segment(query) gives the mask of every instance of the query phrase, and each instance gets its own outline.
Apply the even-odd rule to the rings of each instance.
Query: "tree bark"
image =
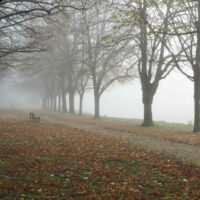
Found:
[[[194,123],[193,132],[200,132],[200,80],[198,76],[195,81],[195,78],[194,81]]]
[[[100,118],[100,96],[97,94],[95,94],[94,97],[95,109],[95,113],[94,118]]]
[[[63,89],[61,92],[62,100],[62,112],[65,113],[67,112],[66,101],[66,93]]]
[[[144,105],[144,120],[142,124],[142,126],[153,126],[154,124],[153,125],[152,110],[152,103],[150,102],[145,102]]]
[[[152,108],[153,96],[154,96],[152,91],[150,90],[153,90],[149,88],[148,90],[143,90],[143,97],[144,113],[144,117],[143,122],[141,126],[152,126],[154,125],[153,121],[152,112]]]
[[[58,111],[57,110],[57,100],[55,92],[53,96],[54,100],[53,98],[54,104],[54,112]]]
[[[46,110],[49,110],[50,108],[50,107],[49,104],[50,106],[49,102],[49,98],[47,98],[46,103]]]
[[[50,100],[50,110],[53,111],[54,109],[54,100],[53,95],[51,95]]]
[[[195,25],[196,25],[197,35],[197,40],[196,57],[196,64],[193,69],[194,73],[194,123],[193,132],[200,132],[200,3],[198,0],[198,20]]]
[[[69,110],[70,114],[74,114],[75,111],[74,106],[74,92],[72,89],[69,93]]]
[[[58,112],[61,112],[61,96],[59,92],[58,97]]]
[[[83,95],[81,93],[79,96],[79,115],[82,115],[82,111],[83,103]]]
[[[43,95],[42,100],[42,110],[46,110],[46,99]]]

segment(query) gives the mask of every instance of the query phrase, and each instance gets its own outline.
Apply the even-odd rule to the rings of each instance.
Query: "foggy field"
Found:
[[[110,200],[114,199],[157,200],[163,199],[180,200],[188,199],[193,200],[198,200],[200,197],[200,168],[193,165],[188,165],[169,158],[161,154],[154,153],[138,148],[132,146],[128,141],[122,140],[121,141],[113,137],[107,137],[91,131],[87,131],[68,127],[64,125],[47,122],[42,119],[42,123],[32,123],[28,122],[28,114],[16,111],[0,111],[0,199],[24,199],[22,200],[31,199],[95,199]]]

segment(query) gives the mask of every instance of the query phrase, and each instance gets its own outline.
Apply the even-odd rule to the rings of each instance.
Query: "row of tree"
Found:
[[[42,95],[43,109],[48,107],[54,110],[58,109],[64,112],[68,110],[66,106],[66,97],[68,94],[69,100],[69,112],[74,114],[74,97],[77,92],[80,98],[80,106],[79,113],[82,114],[82,103],[84,94],[87,89],[93,89],[95,108],[95,118],[100,118],[100,98],[107,88],[117,81],[123,82],[132,76],[130,75],[131,67],[127,64],[128,56],[126,47],[128,43],[127,41],[121,42],[117,44],[110,44],[107,40],[112,35],[113,31],[112,22],[111,23],[112,15],[107,15],[111,10],[106,3],[98,3],[93,6],[87,5],[91,9],[83,10],[73,13],[68,12],[68,15],[61,14],[54,16],[53,23],[51,18],[46,22],[46,26],[42,30],[44,34],[50,33],[49,38],[44,44],[49,46],[47,51],[34,57],[27,59],[26,70],[35,74],[38,81],[34,80],[34,82],[40,83],[39,89]],[[27,64],[32,67],[27,68]],[[40,73],[36,73],[39,69]]]
[[[20,58],[24,58],[22,64],[26,66],[25,71],[34,75],[32,79],[33,83],[37,83],[37,90],[41,93],[44,108],[50,107],[55,110],[67,111],[66,102],[67,93],[69,97],[69,112],[74,114],[74,96],[77,92],[80,97],[80,112],[81,114],[83,97],[86,89],[93,89],[95,106],[95,116],[97,119],[100,115],[99,109],[100,98],[104,91],[112,84],[117,81],[125,81],[135,77],[139,77],[141,81],[144,110],[144,117],[143,126],[153,126],[152,107],[153,100],[162,79],[166,78],[175,67],[179,69],[184,75],[194,82],[194,132],[200,132],[200,2],[193,0],[121,0],[85,1],[83,0],[71,2],[61,1],[55,6],[54,1],[50,1],[45,5],[40,5],[37,1],[27,7],[28,11],[25,11],[20,17],[25,16],[26,23],[20,22],[20,31],[24,30],[29,33],[35,33],[34,38],[32,34],[28,41],[29,52],[45,51],[39,54],[35,53],[25,57],[22,50],[20,52]],[[12,33],[10,38],[14,39],[18,39],[16,44],[24,45],[23,39],[17,37],[16,33]],[[66,7],[76,8],[76,10],[65,10]],[[12,22],[9,30],[14,31]],[[38,41],[37,32],[41,33]],[[18,26],[18,20],[13,24]],[[18,52],[16,47],[13,52]],[[34,24],[31,17],[34,16]],[[3,35],[9,36],[8,32]],[[29,26],[23,29],[22,26]],[[18,4],[14,0],[13,4]],[[5,50],[5,45],[1,47]],[[8,16],[7,21],[11,20]],[[20,64],[15,61],[14,64]],[[53,16],[49,16],[53,12]],[[29,23],[31,19],[31,27]],[[5,36],[3,36],[2,44]]]

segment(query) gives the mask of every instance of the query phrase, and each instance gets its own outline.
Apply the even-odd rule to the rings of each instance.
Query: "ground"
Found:
[[[45,113],[43,112],[39,114],[43,117],[42,118],[50,122],[58,123],[66,125],[84,130],[88,130],[93,131],[102,135],[114,137],[121,140],[128,141],[133,145],[141,147],[147,149],[147,150],[161,153],[188,163],[191,163],[196,165],[200,165],[200,133],[192,133],[189,131],[190,125],[189,126],[178,124],[173,124],[161,123],[157,126],[145,128],[146,127],[140,127],[137,122],[128,120],[110,119],[109,118],[96,120],[90,117],[80,117],[76,115],[70,115],[55,113]],[[171,126],[165,126],[169,124]],[[133,125],[131,123],[132,121]]]
[[[54,120],[52,116],[42,115],[42,123],[32,123],[28,122],[28,114],[23,112],[16,112],[0,111],[0,199],[16,200],[37,199],[50,199],[54,200],[67,199],[97,199],[110,200],[114,199],[125,200],[162,200],[166,199],[177,200],[196,200],[200,199],[200,169],[197,165],[187,164],[161,153],[150,151],[139,146],[137,148],[130,139],[131,136],[121,139],[121,131],[109,130],[96,125],[97,130],[94,130],[94,125],[89,124],[85,124],[85,130],[81,130],[83,125],[80,123],[58,119],[60,123]],[[72,126],[79,125],[79,128],[70,127],[69,124]],[[120,136],[112,137],[117,132]],[[156,138],[158,142],[162,138]]]

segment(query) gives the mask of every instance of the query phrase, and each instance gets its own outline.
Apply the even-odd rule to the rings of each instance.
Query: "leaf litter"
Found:
[[[30,199],[91,199],[100,199],[151,200],[163,199],[180,200],[196,200],[200,199],[200,169],[193,165],[187,165],[174,160],[171,160],[160,154],[152,153],[142,149],[131,146],[128,142],[102,136],[93,132],[67,127],[63,125],[48,123],[33,124],[27,122],[22,116],[19,121],[12,118],[1,120],[0,139],[0,199],[19,199],[23,200]]]

